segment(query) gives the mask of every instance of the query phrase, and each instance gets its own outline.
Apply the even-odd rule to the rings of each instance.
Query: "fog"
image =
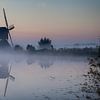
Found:
[[[87,57],[88,56],[81,56],[65,55],[67,56],[62,55],[56,56],[58,55],[42,54],[29,54],[25,52],[24,53],[20,52],[9,51],[9,52],[2,51],[1,53],[0,51],[0,100],[65,100],[65,99],[69,100],[81,98],[81,100],[85,100],[87,95],[91,98],[92,98],[96,99],[100,97],[95,93],[87,93],[82,91],[82,85],[80,85],[85,83],[85,81],[83,75],[86,74],[89,68]]]
[[[18,52],[11,50],[13,51],[9,51],[4,50],[0,51],[0,61],[15,62],[20,61],[18,62],[26,61],[28,64],[28,62],[31,63],[33,62],[31,61],[36,62],[34,61],[39,62],[41,61],[42,63],[42,61],[46,63],[46,62],[51,61],[49,62],[62,61],[80,61],[85,58],[87,61],[87,56],[81,56],[75,55],[77,56],[71,55],[64,55],[66,56],[62,55],[54,55],[45,53],[41,54],[43,53],[39,54],[37,54],[33,53],[35,54],[30,54],[26,52]]]

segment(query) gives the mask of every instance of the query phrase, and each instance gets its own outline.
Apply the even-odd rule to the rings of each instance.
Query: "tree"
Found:
[[[14,50],[17,51],[23,51],[23,48],[19,45],[15,45]]]
[[[43,39],[42,37],[38,43],[40,49],[52,49],[53,47],[54,46],[50,43],[53,42],[48,38],[44,37]]]
[[[34,51],[35,51],[35,47],[31,45],[28,44],[26,48],[26,50],[30,53]]]
[[[100,45],[98,48],[98,57],[100,57]]]

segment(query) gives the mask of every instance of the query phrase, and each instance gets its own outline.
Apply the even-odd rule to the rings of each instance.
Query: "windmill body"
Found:
[[[0,48],[11,48],[11,46],[12,45],[13,47],[13,44],[12,39],[10,34],[10,30],[14,29],[14,26],[13,25],[9,26],[8,25],[7,19],[6,16],[5,9],[3,8],[4,17],[5,21],[6,27],[0,27]],[[9,39],[11,41],[11,45],[10,44],[8,41]]]
[[[7,28],[5,27],[0,27],[0,39],[3,40],[9,39],[8,38],[8,32],[9,32]]]
[[[8,41],[8,34],[9,30],[5,27],[0,27],[0,48],[10,48],[11,47]]]

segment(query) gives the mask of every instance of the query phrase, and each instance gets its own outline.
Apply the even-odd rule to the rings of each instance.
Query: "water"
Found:
[[[35,56],[19,55],[4,55],[0,57],[0,100],[77,100],[80,98],[82,99],[80,100],[85,100],[83,96],[83,93],[85,96],[85,93],[81,92],[81,85],[79,84],[84,83],[84,81],[83,74],[86,73],[89,67],[88,64],[87,57],[71,56],[42,56],[44,55],[39,56],[33,55]]]

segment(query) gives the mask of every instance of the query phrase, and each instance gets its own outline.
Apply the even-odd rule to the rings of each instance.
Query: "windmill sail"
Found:
[[[8,33],[10,38],[10,40],[13,48],[14,45],[13,44],[12,38],[10,34],[10,32]]]
[[[7,28],[10,30],[14,29],[15,28],[14,25],[11,25]]]
[[[14,29],[14,26],[10,27],[9,29],[8,24],[8,23],[6,15],[5,9],[3,8],[4,17],[6,26],[8,30],[8,31]],[[8,34],[13,48],[13,43],[12,38],[10,34],[10,32],[8,32]]]
[[[3,8],[4,17],[6,25],[7,29],[8,28],[8,24],[6,16],[5,9]]]
[[[5,91],[4,92],[4,96],[6,96],[7,89],[9,80],[9,76],[8,75],[6,82]],[[9,74],[10,75],[11,70],[11,66],[10,65]]]

